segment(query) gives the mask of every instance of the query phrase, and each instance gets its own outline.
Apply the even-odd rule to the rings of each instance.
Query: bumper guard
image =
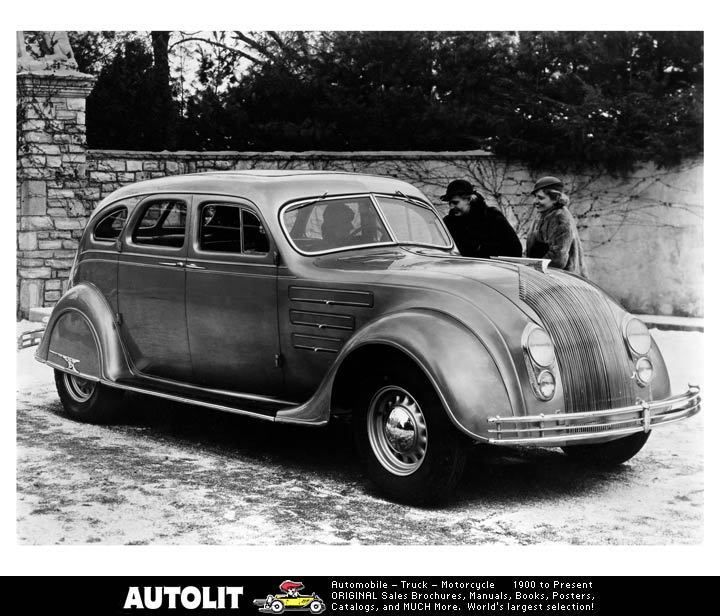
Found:
[[[611,436],[621,436],[639,432],[649,432],[651,429],[685,419],[699,412],[701,408],[700,388],[692,384],[685,393],[662,400],[650,402],[638,400],[636,405],[608,410],[572,413],[558,412],[554,414],[519,417],[492,417],[487,420],[494,425],[490,428],[489,443],[510,445],[517,444],[556,445],[568,442],[585,441]]]

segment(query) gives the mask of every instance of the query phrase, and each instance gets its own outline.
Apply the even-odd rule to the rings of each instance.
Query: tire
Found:
[[[640,432],[608,442],[595,444],[566,446],[561,449],[575,462],[592,466],[607,468],[620,465],[629,460],[639,452],[648,440],[650,432]]]
[[[275,614],[279,614],[283,612],[285,608],[284,604],[280,601],[276,600],[271,603],[270,608],[271,612]]]
[[[449,498],[460,480],[466,459],[467,441],[449,419],[436,393],[425,376],[416,367],[393,367],[382,369],[362,387],[361,395],[357,396],[353,416],[353,427],[357,450],[365,460],[369,478],[382,493],[393,500],[411,504],[428,505],[441,503]]]
[[[91,423],[106,423],[110,421],[117,415],[123,396],[123,392],[63,371],[55,370],[55,381],[57,390],[66,415],[74,420]]]
[[[315,600],[309,604],[309,611],[313,614],[318,614],[324,611],[324,604],[319,601]]]

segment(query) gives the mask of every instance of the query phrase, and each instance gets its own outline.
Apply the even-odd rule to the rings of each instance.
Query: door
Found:
[[[120,314],[121,332],[135,369],[144,375],[188,382],[192,377],[192,372],[185,311],[185,264],[188,244],[187,237],[189,197],[180,195],[156,195],[146,199],[137,207],[122,236],[121,251],[118,261],[118,310]]]
[[[186,299],[189,339],[195,382],[200,385],[243,393],[277,396],[282,392],[282,370],[280,366],[277,315],[277,269],[274,256],[274,245],[258,211],[252,204],[241,199],[210,197],[195,197],[193,208],[193,232],[186,267]]]

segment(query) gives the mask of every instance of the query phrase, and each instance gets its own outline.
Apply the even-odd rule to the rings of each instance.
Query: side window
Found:
[[[203,206],[201,213],[200,246],[201,250],[231,253],[242,253],[240,214],[240,208],[232,205],[209,204]]]
[[[247,253],[264,254],[269,253],[269,243],[267,235],[263,225],[255,214],[247,210],[242,210],[242,217],[243,247],[243,252]]]
[[[267,254],[269,250],[269,241],[263,225],[257,216],[250,211],[235,205],[214,203],[203,205],[200,214],[200,250],[205,251],[241,254]]]
[[[127,208],[123,207],[112,212],[101,219],[95,226],[93,232],[94,239],[98,241],[113,241],[118,238],[124,226],[128,213]]]
[[[182,247],[184,243],[187,206],[184,202],[176,200],[163,200],[154,202],[147,206],[133,232],[132,239],[136,244],[178,248]]]

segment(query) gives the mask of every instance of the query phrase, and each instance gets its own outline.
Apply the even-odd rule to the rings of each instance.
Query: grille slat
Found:
[[[607,299],[596,289],[580,280],[556,276],[551,272],[540,274],[526,268],[520,268],[520,298],[536,312],[554,343],[565,394],[565,412],[593,411],[620,407],[634,402],[632,382],[628,370],[623,339]]]

